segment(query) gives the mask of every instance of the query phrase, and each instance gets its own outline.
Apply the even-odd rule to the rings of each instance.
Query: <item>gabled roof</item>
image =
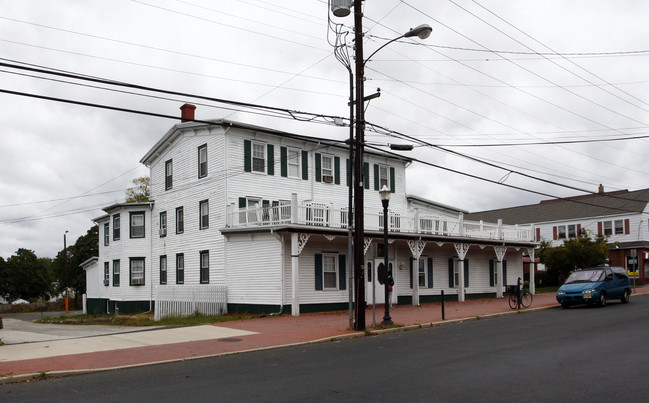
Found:
[[[649,202],[649,188],[635,191],[621,190],[623,191],[608,192],[557,199],[545,200],[537,204],[470,213],[464,216],[469,220],[481,220],[492,222],[502,219],[504,224],[525,224],[568,220],[595,217],[636,214],[643,212]]]
[[[244,123],[223,119],[187,122],[174,125],[165,134],[145,155],[139,162],[149,166],[160,153],[160,151],[172,144],[175,139],[182,134],[181,129],[202,128],[212,126],[217,126],[225,128],[235,128],[255,132],[263,133],[280,137],[290,138],[312,143],[326,144],[330,146],[348,150],[349,148],[348,144],[344,141],[332,139],[300,135],[272,129],[265,127]],[[393,153],[385,153],[366,149],[364,153],[382,156],[411,163],[412,159]]]
[[[138,202],[126,203],[128,202],[114,204],[106,207],[102,209],[104,211],[109,214],[105,214],[92,220],[93,222],[97,222],[110,217],[110,214],[115,211],[127,208],[131,209],[141,207],[146,207],[150,208],[154,204],[153,200],[148,202]]]
[[[464,214],[468,213],[468,211],[460,209],[459,208],[437,202],[415,195],[407,194],[406,197],[407,201],[410,202],[420,203],[429,207],[445,211],[456,214],[462,213]]]

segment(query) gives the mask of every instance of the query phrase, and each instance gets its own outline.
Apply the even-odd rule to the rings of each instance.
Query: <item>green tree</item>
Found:
[[[39,260],[33,251],[21,248],[4,263],[3,284],[3,289],[1,292],[10,301],[20,298],[33,301],[39,298],[47,298],[51,293],[51,280],[46,265],[43,261]]]
[[[126,203],[143,202],[148,202],[150,197],[150,179],[148,176],[144,176],[132,180],[134,187],[127,189],[126,194]]]
[[[552,247],[549,242],[542,242],[537,255],[542,263],[546,265],[548,272],[549,281],[565,279],[574,269],[595,266],[608,262],[609,250],[604,236],[598,236],[593,239],[590,232],[582,230],[579,238],[564,240],[563,246]]]
[[[94,225],[88,230],[86,234],[78,238],[75,243],[67,247],[67,263],[64,258],[64,251],[62,250],[58,253],[52,264],[52,271],[58,285],[57,292],[61,293],[64,292],[66,284],[74,292],[75,300],[78,306],[81,296],[86,292],[86,279],[85,272],[80,265],[87,260],[98,255],[99,241],[98,226]]]

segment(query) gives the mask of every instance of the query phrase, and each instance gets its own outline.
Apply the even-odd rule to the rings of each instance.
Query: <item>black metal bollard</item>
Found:
[[[445,320],[445,316],[444,295],[444,290],[441,290],[441,304],[442,316],[442,320]]]

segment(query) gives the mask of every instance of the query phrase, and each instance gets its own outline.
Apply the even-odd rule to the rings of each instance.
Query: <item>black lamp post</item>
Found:
[[[65,285],[65,312],[68,313],[69,311],[69,303],[68,288],[69,286],[68,281],[67,260],[67,247],[66,236],[68,232],[69,231],[65,231],[64,236],[64,263]]]
[[[379,192],[380,199],[383,207],[383,215],[384,245],[383,251],[384,257],[384,266],[386,275],[384,279],[385,307],[385,311],[382,323],[384,325],[391,325],[394,323],[391,319],[389,310],[390,304],[389,297],[390,299],[390,294],[389,287],[391,286],[390,281],[391,278],[388,263],[388,208],[391,192],[385,184]]]

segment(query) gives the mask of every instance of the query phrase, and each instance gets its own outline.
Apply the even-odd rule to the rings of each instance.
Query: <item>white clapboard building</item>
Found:
[[[113,205],[104,209],[105,214],[94,221],[100,226],[99,256],[86,262],[88,312],[178,311],[233,312],[278,312],[293,313],[346,309],[350,298],[350,256],[348,250],[348,198],[350,182],[349,148],[342,142],[287,133],[226,120],[194,121],[194,105],[181,106],[183,122],[173,126],[140,160],[150,168],[151,202]],[[411,160],[392,154],[368,151],[364,154],[364,185],[365,259],[366,303],[384,304],[384,289],[377,283],[376,269],[383,260],[383,212],[378,190],[385,186],[390,189],[388,256],[395,283],[391,298],[395,304],[418,304],[439,299],[441,294],[461,300],[476,295],[501,295],[505,284],[514,284],[523,272],[523,255],[532,255],[535,244],[532,227],[464,220],[461,210],[406,193],[406,168]]]

